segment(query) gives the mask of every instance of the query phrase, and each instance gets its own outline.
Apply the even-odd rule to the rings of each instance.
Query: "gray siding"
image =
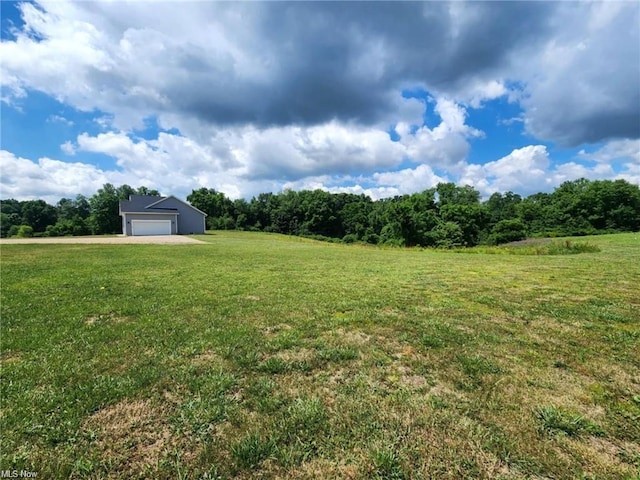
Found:
[[[178,221],[178,228],[177,233],[182,234],[205,234],[205,216],[196,210],[182,202],[174,198],[168,198],[165,200],[158,204],[157,207],[166,208],[175,208],[179,210]]]
[[[172,220],[171,230],[171,234],[177,234],[179,231],[179,220],[181,215],[177,216],[178,220],[178,224],[176,224],[176,214],[145,214],[127,213],[123,218],[123,230],[124,234],[129,236],[132,235],[132,229],[131,220]],[[125,217],[126,219],[126,225],[125,222]]]

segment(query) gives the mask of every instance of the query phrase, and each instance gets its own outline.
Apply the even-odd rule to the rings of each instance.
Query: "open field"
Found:
[[[640,470],[640,234],[622,234],[588,238],[602,251],[575,255],[510,255],[442,252],[340,245],[259,233],[219,232],[197,237],[207,245],[1,245],[1,420],[0,470],[38,471],[38,478],[401,478],[602,479],[638,478]]]

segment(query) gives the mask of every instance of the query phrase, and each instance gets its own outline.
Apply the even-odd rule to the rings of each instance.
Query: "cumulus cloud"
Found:
[[[527,94],[522,103],[525,108],[527,130],[536,137],[554,141],[562,145],[571,146],[617,138],[640,138],[640,39],[640,5],[635,2],[605,2],[584,4],[579,9],[567,4],[562,5],[561,12],[556,21],[563,24],[564,32],[548,39],[542,53],[530,66],[536,69],[538,73],[527,78],[526,90]]]
[[[99,180],[148,186],[184,196],[199,185],[216,188],[235,198],[295,186],[367,193],[377,198],[429,188],[443,179],[472,184],[485,193],[509,189],[527,193],[551,187],[571,175],[606,178],[622,175],[637,179],[640,126],[640,7],[637,3],[489,2],[192,2],[179,9],[172,3],[46,1],[20,4],[24,26],[1,44],[3,101],[16,109],[31,91],[40,91],[77,110],[94,113],[103,133],[82,133],[61,143],[61,151],[80,161],[68,164],[47,158],[31,161],[4,151],[2,188],[17,195],[21,181],[46,195],[67,194],[65,181],[44,188],[40,181],[60,182],[54,169],[66,172],[84,188]],[[471,143],[485,134],[468,123],[467,113],[503,96],[523,110],[510,120],[521,122],[538,145],[525,146],[484,165],[469,164]],[[557,165],[550,159],[545,140],[563,145],[602,144],[595,152],[587,147],[575,162]],[[100,153],[114,157],[118,170],[106,172],[80,162],[83,153]],[[150,139],[136,136],[151,117],[163,130]],[[401,91],[418,88],[430,93],[433,103],[402,96]],[[440,117],[439,125],[425,125],[426,113]],[[612,162],[622,164],[616,170],[606,164]]]
[[[627,160],[635,163],[640,164],[640,140],[630,139],[622,139],[609,142],[600,148],[593,152],[586,152],[585,150],[581,150],[579,154],[582,158],[599,162],[610,162],[614,161]]]
[[[575,162],[557,163],[553,162],[546,147],[542,145],[531,145],[517,149],[502,158],[481,165],[473,164],[466,165],[462,175],[457,179],[457,183],[470,185],[476,188],[486,197],[496,192],[514,191],[524,195],[528,195],[542,191],[549,191],[566,181],[584,178],[593,180],[600,179],[624,179],[634,183],[638,183],[639,164],[625,163],[620,171],[615,171],[609,163],[597,163],[593,165],[587,165]]]
[[[463,107],[448,99],[444,98],[437,100],[434,111],[441,119],[440,124],[431,129],[425,125],[413,131],[412,126],[401,122],[395,128],[400,137],[400,142],[407,148],[407,156],[413,161],[428,164],[446,170],[454,169],[458,165],[465,161],[470,147],[468,138],[483,136],[482,132],[466,124],[466,112]]]
[[[9,152],[0,150],[0,164],[2,168],[2,173],[0,181],[0,189],[2,198],[32,199],[43,199],[52,204],[56,203],[61,197],[74,197],[79,193],[92,196],[104,183],[112,182],[118,184],[125,183],[126,177],[118,172],[106,172],[99,169],[94,166],[82,163],[70,163],[48,158],[41,158],[36,162],[16,156]],[[24,195],[24,182],[29,182],[29,195]]]
[[[253,124],[257,126],[322,124],[334,120],[370,125],[384,121],[397,106],[393,94],[406,85],[424,85],[429,91],[479,107],[483,102],[509,93],[504,81],[520,82],[528,92],[523,101],[530,131],[542,138],[571,143],[600,140],[612,136],[638,136],[639,73],[638,4],[618,6],[516,2],[499,4],[476,2],[341,3],[325,2],[245,3],[195,2],[177,10],[173,4],[113,3],[43,1],[21,4],[26,29],[17,33],[17,41],[3,41],[3,84],[19,96],[27,89],[38,89],[87,112],[95,108],[114,113],[116,126],[126,129],[140,124],[146,116],[176,114],[219,125]]]

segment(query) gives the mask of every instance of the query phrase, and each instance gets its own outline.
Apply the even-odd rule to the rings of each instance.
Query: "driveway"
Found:
[[[0,245],[9,244],[201,244],[206,243],[187,236],[179,235],[138,236],[126,236],[121,235],[117,236],[76,237],[52,237],[30,238],[22,238],[0,239]]]

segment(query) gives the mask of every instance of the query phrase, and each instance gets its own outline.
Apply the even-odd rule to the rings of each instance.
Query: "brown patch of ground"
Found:
[[[631,466],[622,462],[620,456],[621,450],[619,446],[604,438],[590,437],[583,439],[566,439],[568,446],[580,454],[583,458],[588,458],[593,465],[599,466],[601,470],[619,474],[619,478],[633,478],[634,470]]]
[[[404,375],[400,377],[400,382],[407,386],[414,388],[422,388],[427,386],[427,381],[423,376],[417,375]]]
[[[222,357],[216,353],[211,351],[206,351],[198,355],[193,358],[193,362],[199,365],[206,365],[218,363],[223,363]]]
[[[372,341],[372,336],[358,330],[346,330],[342,328],[339,328],[334,330],[328,331],[320,336],[335,346],[349,346],[360,347],[368,344]]]
[[[185,452],[180,440],[170,430],[167,421],[168,413],[166,409],[155,405],[150,400],[124,400],[116,404],[109,406],[91,415],[85,423],[84,429],[92,431],[95,436],[95,445],[98,453],[102,460],[112,465],[111,471],[132,476],[140,473],[152,471],[161,459],[176,450]]]
[[[265,335],[269,337],[272,337],[279,333],[279,332],[284,331],[290,330],[293,328],[291,325],[284,323],[280,324],[266,327],[264,330]]]
[[[450,396],[463,399],[464,395],[450,387],[442,383],[438,383],[432,387],[429,391],[430,394],[436,396],[441,397]]]
[[[418,353],[414,347],[410,345],[403,345],[400,350],[393,354],[393,357],[399,360],[401,359],[408,358],[412,358],[416,357]]]
[[[354,479],[361,478],[360,470],[356,465],[340,463],[326,459],[315,458],[301,464],[300,466],[291,470],[281,478],[288,479],[307,479],[312,480],[324,478],[343,479]]]
[[[7,354],[0,357],[0,364],[5,365],[6,365],[18,362],[21,360],[21,356],[18,354]]]
[[[369,343],[371,336],[359,331],[344,331],[340,329],[336,332],[348,343],[354,345],[363,345]]]
[[[311,360],[317,356],[315,350],[304,348],[300,348],[298,349],[292,349],[284,350],[277,352],[274,356],[279,358],[287,362],[296,362],[307,361]]]
[[[97,314],[91,315],[86,318],[84,322],[87,325],[92,325],[104,323],[122,323],[129,320],[129,318],[116,315],[116,314],[112,312],[105,314]]]

